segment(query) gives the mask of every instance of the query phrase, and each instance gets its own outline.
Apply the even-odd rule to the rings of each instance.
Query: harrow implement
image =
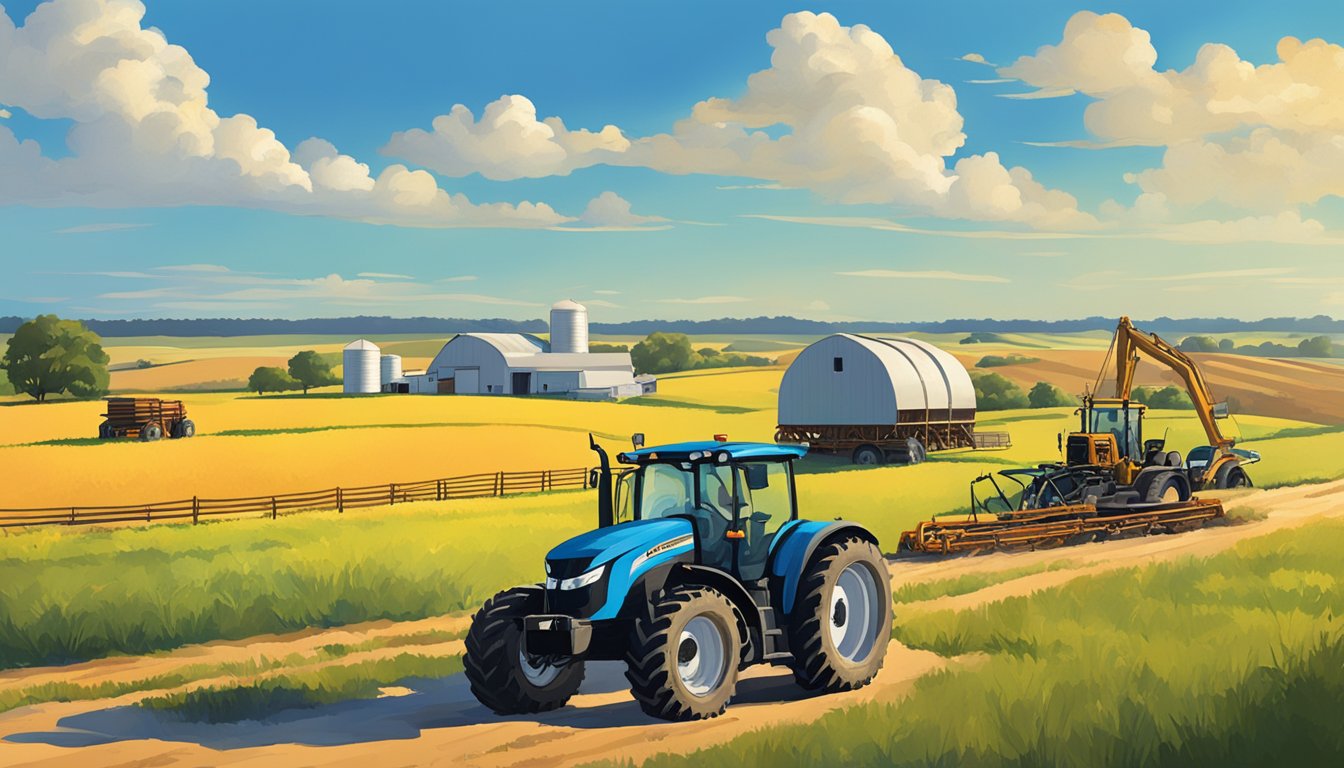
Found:
[[[970,513],[956,518],[938,517],[918,523],[915,529],[901,534],[899,550],[935,554],[973,553],[1002,549],[1031,549],[1070,545],[1124,536],[1183,532],[1224,516],[1223,504],[1217,499],[1173,498],[1146,502],[1133,489],[1116,486],[1108,469],[1095,466],[1042,465],[1029,469],[1015,469],[979,476],[970,485]],[[1019,487],[1012,492],[1005,491],[998,479],[1009,479]],[[980,494],[987,486],[992,492]]]

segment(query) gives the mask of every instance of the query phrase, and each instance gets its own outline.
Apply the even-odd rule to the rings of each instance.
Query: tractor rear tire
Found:
[[[577,691],[585,675],[583,660],[572,660],[559,666],[531,661],[524,651],[522,621],[525,616],[544,612],[543,593],[537,588],[519,587],[500,592],[486,602],[474,616],[465,641],[464,670],[472,692],[483,705],[500,715],[527,714],[553,710],[564,705]]]
[[[1215,480],[1215,489],[1226,489],[1246,487],[1251,487],[1253,484],[1245,470],[1238,464],[1228,464],[1218,470]]]
[[[875,543],[851,535],[820,546],[803,575],[789,625],[788,639],[794,658],[792,665],[796,680],[802,688],[830,693],[858,689],[871,682],[882,666],[891,632],[892,602],[889,577],[884,558]]]
[[[861,445],[852,453],[852,462],[857,465],[864,466],[874,466],[882,464],[885,458],[883,452],[878,447],[870,445]]]
[[[710,587],[690,585],[672,588],[650,606],[647,613],[635,622],[626,659],[627,675],[633,696],[646,714],[665,720],[682,721],[708,719],[722,714],[735,691],[742,641],[737,618],[732,605],[721,593]]]
[[[1171,471],[1165,471],[1154,474],[1144,490],[1143,496],[1145,503],[1174,503],[1188,501],[1191,495],[1187,484],[1177,472]]]

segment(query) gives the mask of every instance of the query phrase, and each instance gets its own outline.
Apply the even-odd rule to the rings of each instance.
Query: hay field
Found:
[[[10,477],[23,479],[0,486],[0,508],[138,503],[187,498],[227,498],[419,480],[486,472],[582,467],[593,462],[585,437],[590,430],[614,450],[624,447],[630,433],[645,432],[651,444],[700,439],[724,432],[734,439],[771,441],[776,424],[774,404],[781,368],[701,371],[664,377],[657,395],[622,403],[593,403],[541,398],[400,396],[343,397],[327,388],[308,395],[259,396],[243,393],[184,393],[168,395],[183,400],[198,428],[197,438],[144,444],[134,441],[103,442],[92,438],[104,407],[101,402],[16,403],[0,408],[0,460]],[[939,453],[931,463],[915,467],[885,467],[855,474],[846,463],[828,458],[809,463],[799,492],[819,501],[842,498],[878,509],[900,511],[902,521],[966,506],[965,483],[981,471],[1058,459],[1056,434],[1076,428],[1070,409],[982,413],[981,429],[1010,431],[1016,446],[1008,451]],[[1152,435],[1169,428],[1171,447],[1183,450],[1203,442],[1198,423],[1189,412],[1153,413]],[[1236,421],[1246,439],[1313,425],[1271,417],[1243,416]],[[1309,465],[1308,477],[1329,476],[1335,457],[1304,450],[1313,460],[1286,468],[1273,477],[1285,481]],[[1287,451],[1304,437],[1284,440]]]

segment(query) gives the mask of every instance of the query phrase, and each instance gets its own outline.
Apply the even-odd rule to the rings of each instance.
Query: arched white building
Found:
[[[847,434],[866,443],[895,441],[914,436],[930,448],[972,445],[977,400],[969,373],[955,357],[925,342],[908,338],[879,338],[850,334],[835,334],[806,347],[790,365],[781,382],[778,399],[778,415],[781,438],[825,444],[825,435]]]

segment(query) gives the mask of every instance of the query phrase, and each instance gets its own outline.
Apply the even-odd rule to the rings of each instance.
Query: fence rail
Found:
[[[71,525],[132,522],[151,523],[187,520],[197,523],[203,518],[268,513],[273,520],[282,513],[352,509],[421,501],[440,501],[590,487],[588,468],[485,473],[412,482],[321,490],[253,497],[216,499],[195,497],[181,500],[129,505],[53,507],[21,509],[0,509],[0,528],[47,525]]]

